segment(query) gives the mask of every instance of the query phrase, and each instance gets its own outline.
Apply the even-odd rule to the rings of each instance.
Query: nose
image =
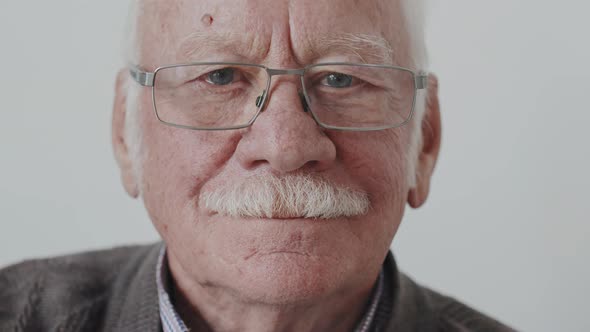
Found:
[[[332,141],[317,124],[309,112],[304,111],[305,106],[298,89],[298,84],[291,82],[281,82],[280,84],[276,84],[267,98],[264,112],[261,113],[252,126],[247,129],[237,147],[236,154],[240,164],[245,169],[250,170],[260,167],[268,167],[277,173],[287,173],[302,170],[316,172],[328,169],[336,159],[336,147]]]

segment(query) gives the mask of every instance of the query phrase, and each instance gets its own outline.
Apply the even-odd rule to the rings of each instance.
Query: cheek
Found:
[[[405,199],[404,194],[407,189],[408,164],[407,159],[409,148],[409,131],[404,127],[377,132],[352,133],[341,133],[333,135],[332,139],[337,142],[339,159],[346,169],[346,173],[363,182],[358,184],[370,193],[373,200],[398,198]]]
[[[374,252],[388,248],[403,218],[409,188],[407,181],[408,168],[407,157],[409,149],[410,130],[403,128],[398,128],[381,132],[367,133],[359,133],[359,135],[350,135],[345,139],[339,140],[339,157],[350,177],[361,182],[357,184],[369,193],[371,204],[370,214],[365,222],[354,225],[355,231],[364,243],[369,243],[375,248]]]
[[[193,213],[194,205],[202,187],[206,184],[208,179],[213,178],[227,166],[239,139],[239,132],[202,132],[180,129],[167,126],[160,122],[154,117],[148,116],[142,120],[144,153],[142,179],[142,195],[146,208],[156,227],[161,234],[167,232],[167,223],[180,220],[187,220],[187,213]]]

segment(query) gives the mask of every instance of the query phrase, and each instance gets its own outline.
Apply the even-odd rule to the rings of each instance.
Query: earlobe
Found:
[[[413,208],[418,208],[424,204],[429,194],[431,178],[437,161],[440,149],[442,128],[438,95],[438,79],[432,73],[429,77],[428,94],[426,99],[425,112],[421,125],[422,143],[416,166],[416,185],[408,191],[408,204]]]
[[[112,124],[112,142],[115,158],[120,169],[122,182],[125,189],[131,197],[136,198],[139,196],[139,192],[138,185],[132,158],[131,158],[126,140],[125,130],[127,89],[126,90],[127,74],[126,70],[121,70],[118,74],[116,82],[115,93],[115,98],[113,107]]]

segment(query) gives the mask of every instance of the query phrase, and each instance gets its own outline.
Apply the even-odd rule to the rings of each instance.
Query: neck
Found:
[[[353,331],[361,320],[366,309],[375,280],[371,284],[354,291],[348,290],[320,299],[311,300],[304,303],[291,303],[271,304],[245,299],[238,294],[216,286],[206,285],[193,281],[189,278],[183,278],[181,267],[170,261],[170,265],[175,285],[174,290],[175,308],[187,327],[192,331],[231,332],[235,331],[246,332],[250,331],[265,332],[288,332],[295,331],[300,332],[323,331],[346,332]]]

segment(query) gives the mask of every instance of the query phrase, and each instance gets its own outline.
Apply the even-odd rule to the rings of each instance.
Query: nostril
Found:
[[[318,168],[320,164],[321,163],[317,160],[310,160],[312,161],[308,161],[305,166],[306,167],[312,170],[314,170]]]

